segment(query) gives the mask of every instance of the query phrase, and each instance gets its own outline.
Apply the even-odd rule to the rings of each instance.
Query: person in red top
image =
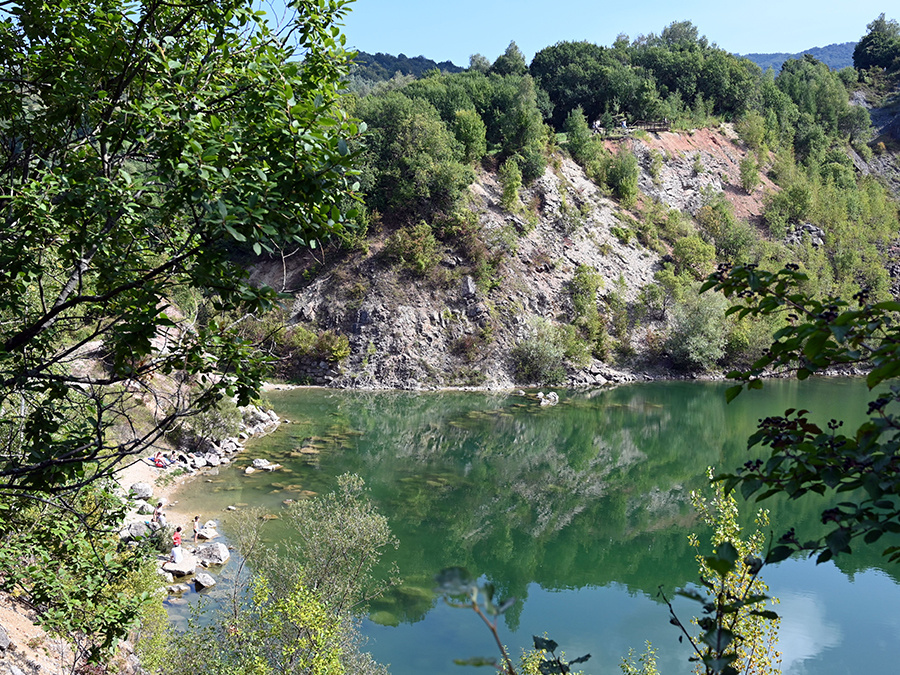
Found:
[[[177,563],[181,562],[182,555],[181,542],[182,544],[181,526],[177,526],[173,536],[173,549],[172,547],[170,562]]]

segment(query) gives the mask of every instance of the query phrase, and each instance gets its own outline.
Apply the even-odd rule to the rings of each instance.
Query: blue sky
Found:
[[[609,46],[621,32],[633,39],[641,34],[658,33],[672,21],[690,20],[710,41],[733,53],[799,52],[817,46],[858,40],[865,32],[867,24],[883,11],[890,18],[900,19],[900,11],[873,0],[819,0],[758,0],[754,2],[736,2],[732,0],[657,0],[604,2],[592,0],[356,0],[343,28],[350,46],[362,51],[425,56],[437,61],[450,60],[460,66],[467,66],[470,54],[481,53],[493,61],[514,40],[530,62],[535,52],[562,40],[584,40]]]

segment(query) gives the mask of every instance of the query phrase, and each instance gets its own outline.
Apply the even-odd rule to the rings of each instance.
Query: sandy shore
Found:
[[[179,509],[178,501],[173,501],[173,497],[180,489],[184,485],[201,476],[200,472],[183,473],[172,478],[165,478],[174,474],[175,468],[162,469],[154,466],[150,466],[146,461],[140,460],[120,469],[115,475],[116,481],[126,490],[136,483],[143,482],[152,486],[154,496],[164,501],[164,511],[168,523],[174,526],[180,525],[188,532],[194,516]]]

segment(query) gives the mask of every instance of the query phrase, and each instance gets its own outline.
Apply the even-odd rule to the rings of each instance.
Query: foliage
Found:
[[[503,675],[518,675],[506,648],[500,639],[497,629],[497,620],[516,603],[516,598],[494,601],[495,589],[490,581],[480,586],[464,568],[455,567],[442,570],[435,578],[437,589],[449,606],[460,608],[471,608],[491,632],[501,656],[500,663],[493,657],[479,657],[455,660],[456,665],[490,665]],[[567,662],[562,655],[556,655],[559,644],[546,637],[533,636],[534,651],[523,654],[521,675],[543,675],[572,673],[570,666],[585,662],[590,659],[590,653]]]
[[[900,24],[895,20],[885,20],[885,14],[881,13],[875,20],[867,25],[867,32],[856,45],[853,52],[853,64],[856,69],[863,70],[878,67],[886,69],[898,66],[895,62],[900,55]]]
[[[652,646],[649,640],[646,644],[646,650],[638,656],[635,656],[633,648],[629,650],[628,656],[624,657],[620,665],[623,675],[660,675],[656,663],[656,651]]]
[[[504,53],[497,58],[491,67],[491,72],[498,74],[502,76],[509,75],[521,76],[526,74],[528,70],[524,56],[514,41],[511,41]]]
[[[0,509],[0,578],[3,590],[18,595],[38,610],[38,620],[49,632],[65,636],[74,645],[77,659],[97,662],[110,655],[120,640],[125,638],[143,612],[143,606],[153,598],[148,590],[135,587],[132,581],[132,571],[149,561],[152,552],[149,546],[123,547],[116,533],[107,531],[105,523],[120,519],[124,512],[122,502],[96,483],[62,508],[44,503],[20,499],[4,501]]]
[[[741,183],[742,187],[748,194],[752,194],[753,190],[757,187],[760,181],[758,170],[758,164],[755,158],[752,154],[748,154],[741,161],[739,166]]]
[[[187,410],[206,408],[226,394],[247,402],[260,385],[265,358],[215,320],[179,334],[177,318],[169,314],[166,296],[180,287],[201,287],[215,293],[215,304],[255,312],[271,307],[274,291],[252,286],[231,260],[238,249],[257,253],[314,244],[343,228],[342,211],[354,189],[349,143],[361,130],[339,107],[340,79],[346,74],[348,57],[335,22],[344,17],[347,2],[294,2],[289,16],[296,20],[292,45],[271,30],[244,0],[172,6],[160,3],[140,5],[115,1],[43,3],[24,0],[6,4],[7,18],[0,26],[0,57],[6,77],[1,84],[3,224],[0,240],[0,400],[2,408],[0,483],[7,492],[74,489],[112,469],[123,457],[141,453]],[[123,395],[111,386],[181,370],[192,388],[212,369],[225,374],[196,389],[154,427],[114,441],[109,430],[122,419]],[[108,364],[107,372],[84,374],[72,365],[91,350]]]
[[[607,170],[606,182],[620,200],[622,205],[627,208],[634,206],[637,200],[639,171],[636,157],[624,147],[620,147],[612,159]]]
[[[460,72],[464,69],[455,65],[450,61],[436,62],[423,56],[409,57],[402,53],[395,56],[379,52],[373,55],[359,50],[354,56],[351,75],[374,82],[390,80],[397,73],[418,78],[423,77],[426,73],[435,69],[449,73]]]
[[[183,419],[168,434],[169,438],[178,445],[191,446],[193,450],[198,448],[203,444],[210,441],[218,443],[226,438],[237,436],[240,430],[241,418],[241,413],[232,399],[224,398],[214,406]]]
[[[675,261],[676,272],[680,274],[687,273],[699,280],[713,271],[715,263],[715,249],[714,245],[707,243],[699,235],[690,235],[677,240],[673,248],[673,257]]]
[[[900,426],[889,406],[900,397],[900,389],[894,384],[869,404],[867,420],[850,436],[839,432],[843,423],[832,419],[825,430],[809,420],[808,410],[793,410],[762,420],[747,445],[770,448],[769,459],[749,461],[735,473],[722,475],[728,491],[739,486],[744,496],[762,499],[781,492],[794,500],[808,493],[826,496],[832,504],[822,512],[822,521],[832,529],[818,539],[801,541],[793,530],[784,535],[766,559],[771,563],[788,556],[793,548],[817,552],[819,563],[851,550],[851,542],[858,537],[872,544],[884,535],[900,533],[900,483],[896,479],[896,445]],[[794,266],[772,273],[751,267],[721,268],[703,287],[720,291],[727,297],[742,300],[728,312],[751,318],[787,315],[788,322],[776,332],[770,349],[747,369],[727,374],[741,383],[726,392],[730,401],[744,389],[762,387],[762,374],[792,372],[801,380],[834,366],[864,366],[870,368],[866,383],[872,390],[900,374],[900,332],[897,321],[900,304],[893,302],[871,302],[865,290],[856,294],[852,303],[836,297],[817,300],[797,288],[808,278]],[[892,545],[883,551],[892,561],[900,558],[900,548]]]
[[[246,511],[235,524],[237,546],[247,562],[257,570],[246,589],[247,578],[240,569],[230,603],[221,607],[215,622],[196,621],[184,640],[179,641],[183,661],[196,656],[196,644],[217,644],[214,653],[196,663],[195,670],[203,675],[272,675],[276,673],[318,675],[386,675],[387,670],[359,651],[360,640],[355,623],[365,610],[366,602],[385,590],[384,580],[375,580],[371,573],[386,547],[398,545],[385,519],[368,500],[362,480],[353,474],[339,477],[337,490],[293,505],[284,518],[294,534],[282,550],[274,550],[264,543],[260,513]],[[180,668],[176,666],[164,675],[174,675]]]
[[[539,318],[532,323],[530,336],[524,339],[514,346],[510,354],[514,376],[517,382],[525,384],[556,384],[564,380],[566,372],[565,367],[566,349],[560,338],[559,328],[545,319]]]
[[[332,612],[356,615],[363,611],[368,601],[380,595],[391,581],[373,576],[373,569],[387,548],[397,548],[398,542],[392,534],[387,520],[369,500],[363,481],[357,475],[339,476],[337,489],[324,495],[298,502],[289,509],[283,519],[296,535],[286,547],[283,555],[277,557],[265,552],[252,560],[268,577],[276,593],[289,589],[296,579],[315,592]]]
[[[769,588],[754,570],[764,557],[767,544],[768,511],[759,508],[755,516],[756,530],[745,536],[738,522],[738,505],[732,494],[726,494],[722,482],[715,482],[713,469],[708,469],[707,474],[712,482],[712,495],[708,498],[696,491],[690,492],[691,503],[706,526],[713,528],[712,545],[717,548],[729,542],[745,566],[739,573],[734,569],[724,577],[724,590],[727,598],[747,600],[754,596],[766,596]],[[760,609],[760,603],[749,603],[737,608],[729,622],[736,637],[733,653],[738,657],[729,664],[739,672],[757,675],[776,675],[781,672],[778,666],[780,653],[775,650],[780,622],[773,612]],[[709,581],[715,578],[717,570],[712,567],[706,557],[698,552],[697,557],[702,579]],[[691,545],[699,552],[700,544],[696,535],[691,535]],[[773,598],[769,603],[774,606],[779,602]],[[695,672],[700,672],[699,665]]]
[[[727,337],[726,303],[723,298],[715,296],[701,297],[694,291],[672,311],[669,323],[666,347],[675,366],[689,370],[713,371],[724,354]]]
[[[498,172],[498,179],[502,188],[501,203],[502,207],[508,211],[513,211],[522,205],[519,196],[519,191],[522,185],[522,173],[517,162],[513,157],[505,161],[501,166]]]
[[[476,111],[467,109],[456,111],[453,131],[458,141],[463,144],[465,159],[469,162],[476,162],[482,159],[487,151],[486,128],[484,123]]]
[[[413,272],[420,275],[424,274],[433,268],[438,263],[440,258],[437,241],[429,224],[420,220],[417,224],[397,230],[388,240],[385,245],[384,252],[387,257]]]
[[[599,357],[604,356],[606,337],[606,326],[599,313],[597,302],[597,294],[602,286],[603,279],[593,268],[586,265],[579,265],[576,269],[570,284],[570,291],[574,312],[573,324],[591,347],[593,353]]]
[[[728,496],[721,485],[717,485],[710,501],[692,491],[691,500],[704,522],[714,528],[712,541],[716,554],[709,556],[697,555],[704,593],[691,589],[681,589],[677,594],[702,604],[704,615],[694,621],[704,633],[695,638],[677,616],[667,597],[659,591],[669,608],[672,624],[676,625],[687,639],[694,653],[690,660],[696,663],[695,672],[701,675],[724,675],[780,673],[778,652],[773,650],[777,640],[778,616],[771,610],[765,609],[768,588],[758,576],[764,564],[760,556],[766,541],[765,534],[759,530],[745,539],[741,538],[741,529],[737,523],[737,507],[733,497]],[[767,512],[759,510],[756,521],[758,528],[768,525]],[[691,544],[699,549],[697,537],[692,537]]]
[[[406,219],[429,217],[436,212],[452,212],[469,184],[474,180],[474,172],[465,164],[466,150],[443,120],[435,107],[425,99],[404,95],[409,87],[380,96],[370,96],[359,103],[356,112],[370,127],[366,160],[368,167],[364,172],[363,186],[369,193],[368,206],[382,212],[392,212]]]

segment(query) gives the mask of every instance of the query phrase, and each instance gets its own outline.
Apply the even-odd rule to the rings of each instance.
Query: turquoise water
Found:
[[[501,637],[514,653],[530,645],[532,635],[546,632],[572,656],[591,652],[586,673],[613,673],[630,647],[640,651],[647,639],[658,649],[661,673],[689,672],[687,653],[656,594],[661,584],[667,592],[697,579],[697,568],[686,536],[701,530],[687,501],[690,490],[703,488],[706,466],[732,470],[747,460],[746,440],[759,418],[797,406],[815,411],[820,422],[837,416],[853,424],[865,410],[868,394],[860,380],[832,379],[809,382],[772,382],[725,405],[723,383],[682,382],[650,383],[587,391],[560,391],[560,404],[541,408],[533,396],[474,393],[351,392],[305,389],[269,395],[275,410],[292,422],[249,447],[237,464],[180,494],[183,508],[223,519],[223,532],[228,533],[227,505],[261,505],[277,515],[285,501],[334,488],[336,476],[349,471],[361,475],[401,543],[395,559],[405,582],[374,603],[363,627],[370,640],[367,648],[396,675],[461,673],[452,659],[494,655],[492,637],[472,612],[446,606],[432,591],[434,574],[449,566],[461,566],[497,587],[499,596],[519,599],[500,622]],[[790,559],[763,575],[782,602],[783,627],[781,642],[786,673],[845,673],[892,669],[898,629],[894,610],[900,598],[894,570],[885,570],[877,551],[858,551],[837,566]],[[820,503],[767,503],[777,535],[792,525],[815,532]],[[282,463],[286,471],[245,476],[241,469],[257,456]],[[291,536],[274,522],[273,537]],[[677,605],[687,619],[694,608]]]

